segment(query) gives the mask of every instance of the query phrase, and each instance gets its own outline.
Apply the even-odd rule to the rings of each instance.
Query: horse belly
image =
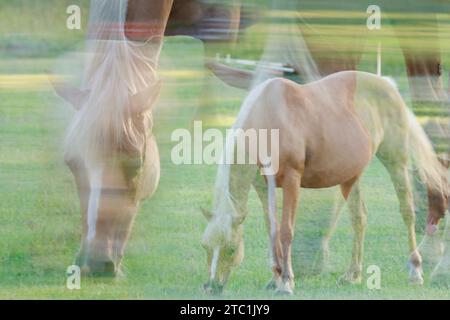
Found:
[[[304,171],[302,178],[302,187],[309,188],[325,188],[339,185],[359,176],[370,161],[371,157],[371,145],[369,136],[365,130],[360,126],[352,126],[350,130],[343,130],[328,139],[326,143],[322,143],[316,150],[312,150],[309,158],[307,153],[307,158]]]

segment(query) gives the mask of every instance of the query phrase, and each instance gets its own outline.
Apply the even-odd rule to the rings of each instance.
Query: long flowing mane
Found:
[[[98,162],[102,157],[109,156],[122,152],[135,152],[141,149],[146,134],[137,128],[131,117],[130,97],[156,81],[156,62],[160,52],[160,46],[152,45],[150,41],[146,43],[139,43],[128,40],[125,35],[125,24],[128,0],[97,0],[91,2],[88,36],[86,47],[87,51],[82,86],[86,95],[68,130],[65,145],[65,155],[66,159],[81,155],[90,161]]]
[[[233,220],[238,214],[233,195],[230,186],[232,161],[229,160],[234,158],[234,154],[236,146],[236,137],[234,133],[236,129],[242,128],[245,121],[248,117],[256,100],[261,94],[271,80],[268,80],[256,86],[249,94],[244,101],[239,112],[236,120],[232,128],[232,132],[226,136],[226,144],[222,158],[222,163],[218,165],[218,170],[215,185],[215,195],[213,207],[213,217],[208,225],[204,235],[204,241],[212,245],[216,245],[225,241],[229,241],[231,237],[232,225]]]

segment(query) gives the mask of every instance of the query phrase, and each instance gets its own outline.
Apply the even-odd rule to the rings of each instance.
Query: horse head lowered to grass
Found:
[[[120,271],[120,264],[135,215],[138,210],[140,201],[152,195],[156,188],[159,180],[159,155],[155,138],[151,132],[151,96],[156,89],[152,88],[142,92],[131,95],[121,105],[114,103],[109,105],[124,108],[116,114],[98,111],[102,102],[95,101],[95,97],[86,97],[86,102],[80,105],[68,135],[65,148],[65,161],[75,178],[83,217],[83,231],[82,244],[76,262],[85,274],[115,274]],[[97,106],[97,112],[90,112]]]
[[[156,189],[159,179],[159,155],[155,139],[152,134],[152,106],[157,99],[160,89],[160,82],[157,75],[159,57],[165,35],[190,35],[202,40],[207,46],[225,42],[232,44],[236,41],[240,31],[254,20],[237,0],[212,2],[195,0],[97,0],[91,2],[88,33],[86,66],[81,88],[75,88],[61,82],[54,82],[55,91],[76,108],[76,112],[67,134],[65,146],[65,160],[73,174],[77,185],[83,219],[83,232],[81,248],[77,261],[84,273],[117,274],[120,270],[120,265],[125,247],[140,200],[150,196]],[[214,49],[206,51],[215,53]]]
[[[156,73],[156,66],[162,41],[134,42],[125,37],[126,1],[95,1],[91,7],[90,30],[85,71],[81,89],[75,88],[61,82],[53,82],[55,91],[72,105],[76,112],[69,126],[65,142],[65,151],[64,158],[76,181],[83,221],[81,248],[75,263],[80,266],[83,274],[116,275],[120,272],[121,263],[125,248],[140,201],[152,195],[158,184],[160,172],[159,155],[155,138],[152,134],[152,108],[160,91],[160,82]]]

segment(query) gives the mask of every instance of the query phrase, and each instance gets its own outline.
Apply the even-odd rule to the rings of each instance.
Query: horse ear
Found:
[[[253,80],[255,76],[255,72],[233,68],[223,64],[217,62],[213,60],[207,60],[205,63],[205,67],[209,69],[213,74],[223,82],[230,86],[241,89],[248,90],[250,89]]]
[[[58,96],[59,96],[68,102],[78,111],[81,107],[83,102],[88,96],[90,92],[89,90],[81,90],[59,80],[55,80],[55,78],[49,74],[49,81],[53,87]]]
[[[212,217],[212,213],[211,212],[207,210],[202,207],[200,207],[201,210],[204,217],[209,221],[210,221]]]
[[[158,80],[157,82],[152,84],[140,91],[135,94],[131,97],[131,105],[132,111],[136,116],[150,110],[158,98],[161,90],[162,81]]]

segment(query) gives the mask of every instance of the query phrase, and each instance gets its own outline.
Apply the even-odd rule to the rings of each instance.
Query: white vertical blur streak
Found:
[[[220,250],[220,248],[218,245],[214,250],[212,259],[211,264],[211,272],[210,277],[211,275],[211,280],[213,280],[215,279],[217,267]]]
[[[382,75],[382,59],[381,46],[381,42],[379,42],[377,48],[377,75],[380,76]]]
[[[276,183],[274,175],[266,175],[268,187],[268,208],[269,212],[270,234],[270,239],[271,243],[270,248],[270,252],[273,265],[276,265],[277,258],[276,247],[277,236],[276,213]]]
[[[268,202],[269,212],[270,228],[270,232],[272,241],[276,241],[276,231],[277,233],[276,226],[276,187],[275,176],[271,175],[269,175],[265,177],[267,177],[268,189]]]
[[[89,244],[94,238],[96,234],[96,228],[100,198],[100,196],[102,185],[102,178],[103,168],[99,167],[91,170],[89,170],[89,174],[90,192],[89,198],[87,218],[88,227],[87,240]]]

